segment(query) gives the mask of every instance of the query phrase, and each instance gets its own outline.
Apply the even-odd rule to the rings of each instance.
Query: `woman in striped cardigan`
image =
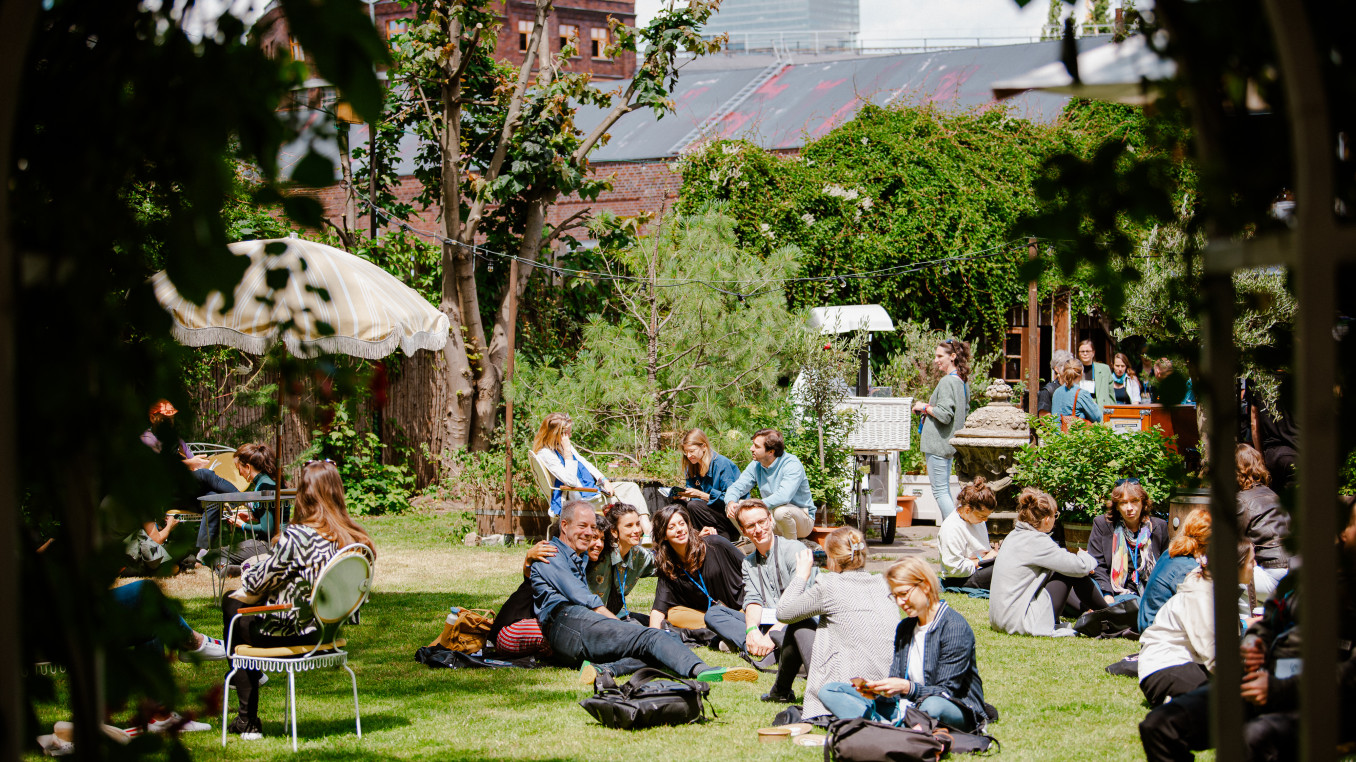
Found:
[[[819,694],[824,704],[839,718],[859,717],[899,725],[904,719],[906,706],[913,705],[942,724],[964,732],[982,730],[990,718],[983,697],[982,681],[978,672],[973,631],[964,618],[940,599],[941,586],[935,572],[921,559],[909,558],[892,565],[886,574],[891,596],[907,618],[899,623],[895,636],[895,651],[888,678],[864,681],[860,690],[847,682],[826,685]]]
[[[790,624],[815,616],[819,617],[809,663],[804,702],[804,717],[813,717],[831,713],[819,695],[826,684],[856,677],[881,678],[888,673],[892,654],[891,639],[898,616],[889,598],[889,591],[881,577],[865,571],[866,549],[864,537],[853,527],[839,527],[829,537],[826,544],[828,573],[817,574],[812,581],[813,557],[807,548],[798,555],[796,573],[779,600],[776,613],[780,621]]]

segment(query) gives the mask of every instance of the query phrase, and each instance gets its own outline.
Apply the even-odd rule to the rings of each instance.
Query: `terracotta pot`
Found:
[[[914,511],[915,497],[911,495],[901,495],[896,498],[897,505],[896,527],[911,527]]]

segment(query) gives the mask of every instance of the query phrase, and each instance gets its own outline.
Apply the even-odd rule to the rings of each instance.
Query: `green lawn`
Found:
[[[220,746],[219,717],[207,718],[216,731],[186,735],[186,744],[196,759],[568,759],[665,758],[676,754],[741,759],[818,759],[820,751],[783,744],[760,744],[754,730],[770,724],[777,708],[757,700],[771,683],[714,685],[710,697],[720,719],[702,725],[631,732],[606,729],[596,724],[577,703],[586,693],[571,670],[431,670],[413,661],[413,653],[436,637],[449,605],[495,609],[520,580],[521,550],[467,548],[454,543],[439,517],[422,515],[364,520],[379,548],[376,591],[364,610],[364,624],[347,630],[362,703],[364,736],[360,742],[354,734],[347,672],[306,673],[298,678],[300,751],[295,757],[283,735],[282,712],[285,683],[279,676],[262,689],[261,712],[267,737],[255,743],[231,738],[225,751]],[[948,601],[969,620],[977,635],[979,659],[987,697],[1002,713],[989,731],[1002,742],[1002,758],[1016,760],[1142,759],[1136,726],[1146,710],[1134,680],[1105,674],[1103,667],[1138,648],[1134,642],[1014,637],[991,632],[987,625],[987,601],[954,596]],[[197,629],[220,635],[221,623],[204,572],[172,579],[165,589],[185,601],[189,622]],[[191,696],[205,694],[224,673],[220,666],[176,666]],[[702,657],[715,665],[739,664],[732,655],[702,651]],[[55,705],[39,713],[47,723],[64,717]],[[653,580],[639,587],[638,598],[653,596]]]

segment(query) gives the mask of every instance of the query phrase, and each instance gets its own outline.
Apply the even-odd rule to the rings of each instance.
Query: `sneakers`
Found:
[[[257,718],[248,718],[243,715],[237,715],[234,721],[229,725],[227,729],[230,733],[238,735],[243,740],[259,740],[263,738],[261,721]]]
[[[583,685],[594,685],[600,671],[592,664],[587,660],[582,663],[579,675],[579,683]]]
[[[147,730],[153,733],[164,733],[173,730],[180,733],[212,730],[209,724],[183,718],[178,712],[173,712],[163,719],[148,723]]]
[[[772,703],[794,704],[796,700],[794,693],[791,690],[784,693],[778,691],[774,689],[764,694],[760,697],[760,701]]]
[[[199,647],[191,651],[181,650],[178,655],[179,662],[194,663],[204,661],[222,660],[227,658],[224,641],[203,634],[199,634],[203,641]]]
[[[752,668],[742,667],[714,667],[706,670],[695,676],[696,680],[702,682],[756,682],[758,678],[758,672]]]

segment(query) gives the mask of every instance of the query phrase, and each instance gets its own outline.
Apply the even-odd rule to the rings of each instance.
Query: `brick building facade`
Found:
[[[628,53],[612,58],[605,57],[605,48],[610,43],[609,18],[614,18],[626,26],[634,26],[636,17],[634,0],[570,0],[570,4],[557,4],[547,21],[548,27],[546,40],[552,53],[558,53],[569,37],[577,37],[576,54],[569,60],[568,69],[588,73],[598,80],[627,79],[633,75],[636,64],[635,53]],[[535,4],[529,0],[499,0],[500,26],[496,51],[499,58],[517,65],[522,63],[535,17]],[[273,7],[256,24],[262,47],[272,55],[289,55],[297,61],[305,57],[305,51],[291,35],[280,7]],[[394,0],[381,0],[372,8],[378,33],[386,40],[404,32],[415,14],[415,8],[404,6]],[[315,106],[326,97],[323,92],[307,91],[295,100],[302,105]]]

